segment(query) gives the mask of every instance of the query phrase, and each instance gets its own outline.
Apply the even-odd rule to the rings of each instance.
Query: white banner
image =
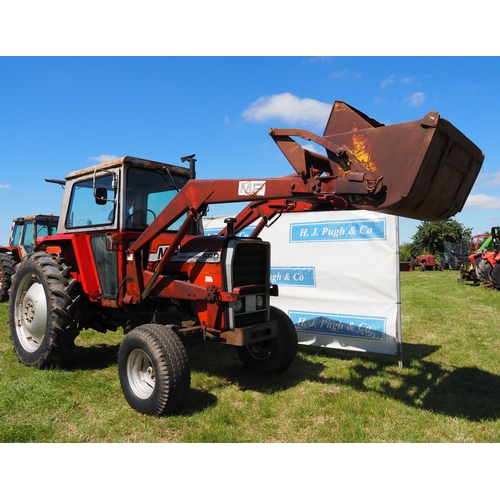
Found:
[[[401,355],[401,326],[400,311],[398,217],[358,210],[333,212],[308,212],[282,215],[274,224],[261,233],[261,238],[270,242],[272,250],[271,281],[279,286],[279,297],[272,297],[272,304],[286,312],[296,326],[300,344],[378,353]],[[207,234],[223,227],[224,217],[204,218],[204,223]],[[252,229],[246,229],[246,236]]]

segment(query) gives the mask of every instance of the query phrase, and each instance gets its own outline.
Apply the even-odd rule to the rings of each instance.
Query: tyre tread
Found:
[[[21,261],[12,279],[12,296],[15,297],[18,285],[24,276],[29,272],[37,274],[48,292],[47,302],[50,319],[42,344],[43,349],[36,356],[26,355],[22,348],[15,339],[16,334],[15,327],[15,312],[16,306],[14,299],[9,306],[10,338],[14,344],[14,348],[21,362],[28,365],[35,365],[42,368],[58,365],[66,358],[79,331],[78,326],[79,316],[78,311],[75,307],[79,299],[75,286],[76,280],[70,276],[70,268],[63,263],[57,256],[39,252],[35,252]]]
[[[118,353],[118,364],[120,380],[125,397],[132,408],[142,413],[158,416],[169,415],[176,411],[187,398],[190,387],[190,367],[186,351],[183,344],[174,332],[168,326],[157,324],[143,324],[131,330],[127,333]],[[155,389],[151,397],[147,400],[139,400],[130,389],[126,373],[126,364],[129,353],[136,347],[149,349],[153,363],[156,363],[155,372],[156,376]]]

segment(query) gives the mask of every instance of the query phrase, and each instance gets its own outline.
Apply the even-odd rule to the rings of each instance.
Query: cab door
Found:
[[[118,185],[119,173],[117,168],[94,173],[83,179],[75,181],[71,188],[71,196],[69,200],[67,214],[64,223],[65,231],[73,233],[85,233],[89,235],[92,257],[99,280],[102,296],[106,299],[117,300],[120,278],[120,274],[118,264],[118,252],[106,244],[107,234],[118,231],[119,212],[117,194],[119,190]]]

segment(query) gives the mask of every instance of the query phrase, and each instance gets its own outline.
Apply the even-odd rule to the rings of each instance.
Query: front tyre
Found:
[[[71,277],[68,267],[59,260],[56,256],[42,252],[36,252],[22,260],[12,278],[12,284],[10,292],[9,314],[10,337],[20,362],[29,366],[34,365],[42,368],[59,364],[65,359],[78,333],[78,304],[79,296],[76,290],[76,280]]]
[[[118,366],[120,382],[124,396],[131,407],[137,411],[144,414],[160,416],[171,414],[179,408],[188,396],[190,385],[190,368],[186,351],[182,343],[174,332],[167,326],[156,324],[144,324],[133,329],[125,335],[118,354]]]
[[[272,339],[236,348],[241,361],[246,367],[265,372],[279,372],[288,368],[294,360],[297,353],[298,345],[298,340],[296,330],[292,321],[286,313],[279,309],[271,306],[271,321],[276,321],[278,329],[278,336]]]

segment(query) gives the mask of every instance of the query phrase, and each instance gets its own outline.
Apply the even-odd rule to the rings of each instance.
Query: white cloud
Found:
[[[393,75],[391,75],[391,76],[387,78],[381,82],[380,87],[383,88],[387,87],[389,85],[393,84],[395,80]]]
[[[265,122],[271,120],[282,120],[291,126],[296,125],[311,125],[316,127],[325,126],[331,111],[333,105],[307,98],[300,98],[289,93],[283,93],[270,96],[261,97],[249,106],[242,114],[243,118],[248,121],[255,122]]]
[[[409,96],[405,97],[403,101],[404,103],[409,105],[412,106],[419,106],[423,104],[426,98],[426,94],[422,92],[417,92]]]
[[[11,189],[11,186],[8,184],[0,184],[0,189]]]
[[[471,209],[493,209],[495,210],[500,209],[500,197],[482,194],[478,194],[474,195],[469,195],[464,207]]]
[[[410,84],[414,82],[415,81],[415,77],[403,77],[401,81],[402,81],[403,84]]]
[[[496,171],[498,172],[488,173],[480,173],[478,177],[478,181],[481,185],[490,187],[491,186],[495,186],[500,185],[500,171]]]
[[[343,81],[349,79],[360,79],[362,75],[354,70],[347,68],[346,68],[342,70],[336,70],[329,74],[329,78],[339,81]]]
[[[114,155],[110,155],[102,154],[104,155],[94,156],[90,157],[91,160],[100,163],[102,163],[113,160],[118,158],[119,157]]]
[[[343,80],[347,78],[348,74],[348,69],[343,69],[345,70],[337,70],[333,72],[328,76],[336,80]]]

